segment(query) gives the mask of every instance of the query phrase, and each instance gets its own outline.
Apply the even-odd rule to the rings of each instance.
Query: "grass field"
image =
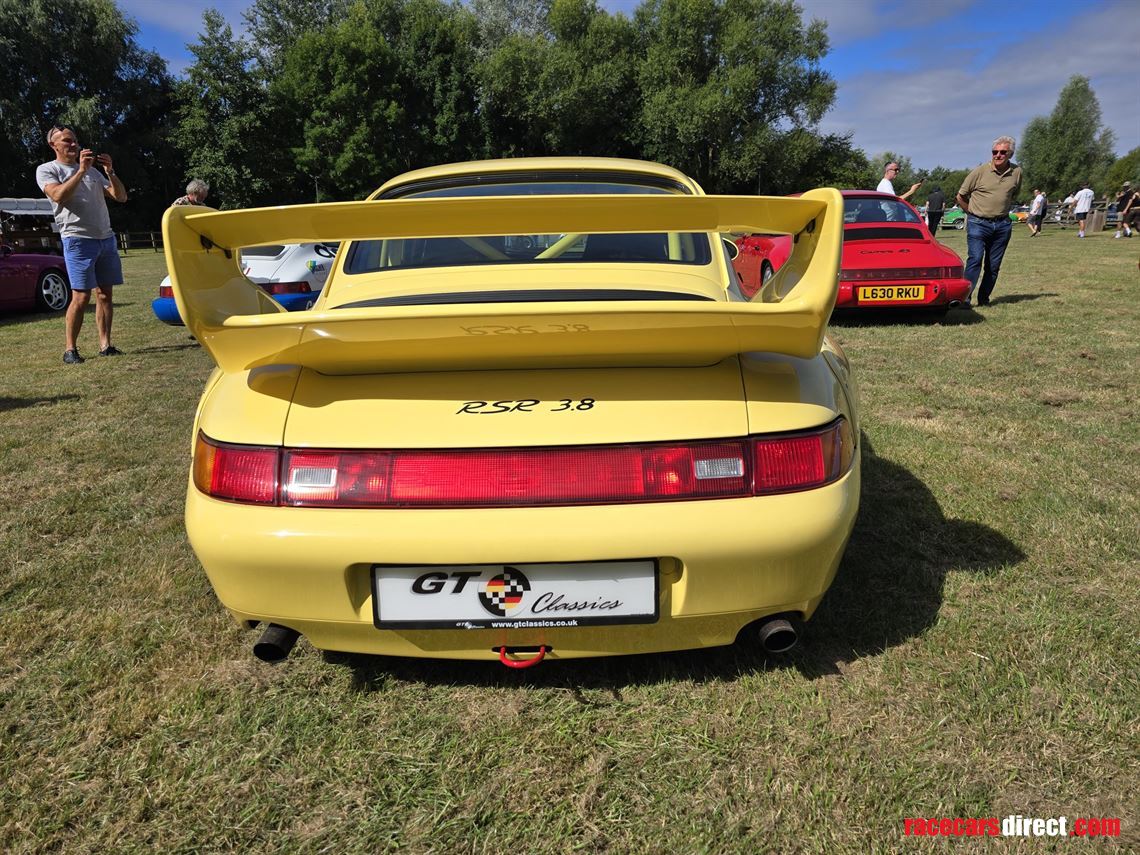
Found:
[[[5,366],[0,372],[0,848],[4,852],[254,851],[259,852],[953,852],[1136,851],[1140,844],[1140,727],[1138,555],[1139,242],[1056,230],[1031,240],[1018,228],[991,306],[945,319],[839,320],[833,327],[856,367],[863,392],[865,485],[860,518],[835,584],[795,652],[776,660],[744,646],[685,654],[548,664],[520,675],[497,666],[318,654],[303,641],[286,664],[265,666],[249,653],[254,636],[234,626],[215,599],[184,537],[182,515],[192,416],[210,362],[184,330],[159,325],[148,308],[164,269],[161,255],[131,253],[117,298],[115,342],[129,355],[64,367],[61,317],[23,314],[0,319]],[[1120,817],[1121,839],[949,841],[903,837],[905,817],[1005,817]],[[87,318],[80,349],[94,354],[94,318]],[[964,234],[951,231],[944,241],[964,254]]]

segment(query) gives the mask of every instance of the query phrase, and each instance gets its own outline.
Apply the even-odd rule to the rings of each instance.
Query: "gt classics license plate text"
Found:
[[[456,629],[550,627],[652,622],[657,619],[657,569],[655,560],[637,560],[549,564],[443,565],[390,566],[377,564],[372,566],[374,617],[376,627],[439,628]]]

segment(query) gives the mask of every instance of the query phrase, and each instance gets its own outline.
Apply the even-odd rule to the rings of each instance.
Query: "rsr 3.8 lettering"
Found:
[[[527,412],[542,411],[551,412],[588,411],[594,407],[596,400],[591,397],[581,399],[560,399],[556,402],[533,399],[486,401],[467,401],[457,410],[455,414],[479,414],[484,415],[514,412]]]

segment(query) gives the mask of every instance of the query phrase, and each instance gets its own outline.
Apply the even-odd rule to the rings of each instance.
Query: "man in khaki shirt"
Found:
[[[1010,161],[1015,147],[1015,140],[1008,136],[1001,136],[992,143],[992,160],[977,167],[968,174],[957,194],[958,205],[968,213],[967,230],[968,260],[965,267],[964,276],[971,281],[971,290],[966,302],[970,304],[981,272],[981,286],[978,290],[977,306],[988,305],[1012,231],[1012,224],[1008,214],[1020,191],[1022,177],[1021,168]]]

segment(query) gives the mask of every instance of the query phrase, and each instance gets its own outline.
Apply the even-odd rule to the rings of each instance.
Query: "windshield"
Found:
[[[876,197],[844,198],[844,224],[859,223],[881,223],[885,222],[920,223],[919,218],[911,207],[900,200]]]
[[[353,244],[347,256],[345,273],[355,274],[397,269],[493,264],[540,263],[626,262],[701,265],[710,263],[711,255],[708,238],[704,233],[650,233],[608,234],[563,233],[557,234],[501,235],[458,238],[426,238],[359,241]],[[408,193],[404,198],[439,198],[443,197],[608,194],[665,194],[679,191],[650,185],[612,181],[569,180],[517,181],[441,187]]]

